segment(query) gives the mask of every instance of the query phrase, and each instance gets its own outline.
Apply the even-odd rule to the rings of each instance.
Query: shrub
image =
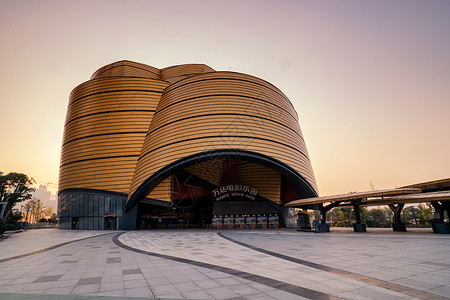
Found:
[[[6,223],[4,219],[2,218],[0,218],[0,235],[4,233],[6,230]]]
[[[17,224],[13,224],[7,223],[6,226],[6,230],[9,231],[21,229],[23,228],[21,226]]]

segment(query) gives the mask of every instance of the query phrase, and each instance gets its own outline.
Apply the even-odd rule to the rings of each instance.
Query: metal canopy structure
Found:
[[[346,202],[357,199],[365,199],[366,202],[368,198],[382,197],[386,197],[409,194],[421,193],[423,190],[416,188],[401,188],[397,189],[389,189],[360,192],[328,196],[308,198],[297,200],[295,200],[285,204],[285,206],[290,207],[299,207],[303,206],[337,201],[342,202],[346,201]]]
[[[450,178],[444,178],[446,179],[442,179],[431,181],[420,183],[410,185],[401,187],[402,188],[419,188],[425,191],[430,192],[432,191],[449,189],[450,187]]]
[[[438,192],[422,193],[414,194],[410,194],[391,197],[380,199],[369,199],[362,204],[363,205],[371,206],[378,205],[388,205],[393,203],[396,204],[420,203],[426,202],[445,201],[450,201],[450,191],[440,191]]]
[[[295,200],[285,204],[288,207],[294,207],[306,209],[313,209],[321,211],[321,226],[320,231],[329,231],[329,227],[326,226],[326,213],[334,207],[339,207],[352,206],[355,212],[356,222],[353,229],[358,232],[366,232],[365,224],[361,224],[360,214],[359,210],[360,206],[369,206],[386,205],[390,207],[394,213],[394,220],[393,227],[394,231],[406,231],[405,223],[401,223],[400,214],[405,204],[429,202],[439,213],[439,222],[433,225],[433,231],[440,233],[450,233],[450,224],[444,222],[444,213],[446,210],[450,217],[450,178],[442,179],[410,185],[399,188],[350,193],[330,196],[308,198]],[[435,229],[438,227],[442,229]]]

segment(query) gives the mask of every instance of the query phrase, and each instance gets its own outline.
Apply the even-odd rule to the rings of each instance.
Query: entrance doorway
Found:
[[[116,217],[114,216],[110,216],[106,217],[105,215],[104,220],[104,230],[116,230],[117,228],[117,224]]]
[[[76,230],[79,229],[79,217],[72,217],[72,223],[71,228],[72,230]]]
[[[173,206],[171,207],[165,207],[143,203],[139,203],[138,210],[137,228],[142,229],[166,229],[203,228],[210,228],[211,226],[213,211],[213,205],[212,198],[203,197],[203,198],[195,199],[193,207],[182,208]],[[187,204],[192,202],[186,201]]]

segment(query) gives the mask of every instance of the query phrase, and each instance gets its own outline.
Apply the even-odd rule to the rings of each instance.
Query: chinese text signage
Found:
[[[248,198],[255,201],[255,197],[258,193],[258,189],[243,185],[239,184],[233,184],[235,185],[230,185],[222,186],[212,191],[216,201],[219,201],[226,198],[231,197],[241,197]]]

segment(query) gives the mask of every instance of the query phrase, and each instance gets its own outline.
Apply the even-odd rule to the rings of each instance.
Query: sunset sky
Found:
[[[185,63],[204,63],[217,70],[230,70],[257,76],[272,83],[284,92],[297,110],[321,196],[372,189],[371,181],[376,189],[387,188],[450,177],[450,1],[395,0],[385,1],[241,1],[30,1],[0,0],[0,121],[0,171],[7,173],[13,171],[26,173],[41,183],[57,183],[62,135],[69,94],[73,88],[85,81],[101,66],[123,59],[144,63],[158,68]]]

